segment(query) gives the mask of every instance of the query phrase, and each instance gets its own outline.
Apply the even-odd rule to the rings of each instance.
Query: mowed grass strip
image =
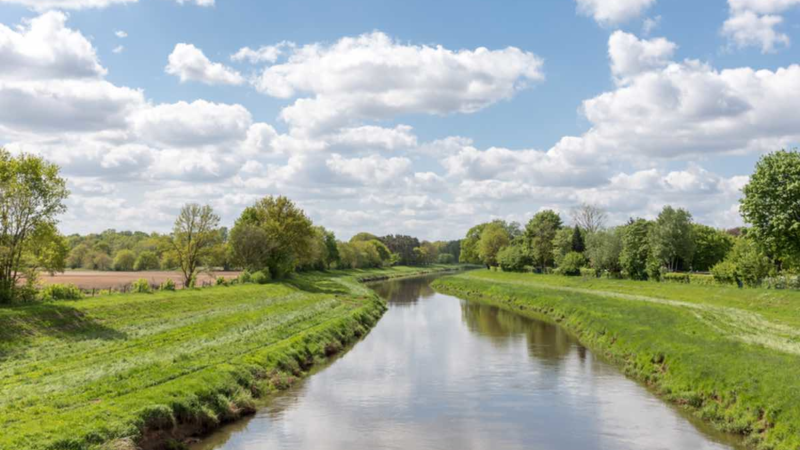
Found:
[[[319,361],[366,333],[386,308],[383,302],[357,282],[359,278],[377,276],[397,277],[418,273],[419,269],[397,268],[372,271],[347,271],[298,275],[284,283],[210,288],[186,291],[106,296],[72,302],[41,304],[0,309],[0,449],[98,449],[112,442],[116,448],[180,437],[199,430],[208,429],[252,410],[252,398],[284,387]]]
[[[752,446],[768,449],[800,450],[800,361],[798,325],[800,321],[800,292],[726,288],[674,284],[493,272],[483,270],[437,280],[433,285],[439,291],[464,298],[493,304],[528,315],[552,319],[573,332],[585,345],[617,364],[629,375],[646,383],[666,399],[694,410],[701,417],[723,430],[744,435]]]

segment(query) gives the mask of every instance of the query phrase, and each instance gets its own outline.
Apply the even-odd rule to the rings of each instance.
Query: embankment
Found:
[[[583,344],[617,365],[628,375],[645,383],[665,399],[688,408],[720,429],[745,436],[749,444],[760,448],[782,450],[798,450],[800,444],[800,293],[759,290],[742,291],[736,289],[627,281],[598,280],[553,276],[476,271],[437,280],[433,287],[441,292],[467,299],[496,305],[520,313],[557,322],[576,335]]]

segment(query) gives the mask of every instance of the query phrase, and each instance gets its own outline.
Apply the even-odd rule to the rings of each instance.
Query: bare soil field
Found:
[[[159,285],[168,279],[172,279],[178,288],[182,288],[182,273],[175,271],[133,271],[127,272],[105,271],[68,271],[52,276],[46,273],[40,274],[40,281],[44,284],[73,284],[82,289],[116,289],[129,285],[140,278],[144,278],[154,285]],[[214,283],[217,277],[222,276],[228,279],[236,278],[241,272],[237,271],[216,271],[212,274],[206,273],[200,273],[197,278],[198,286],[207,283]]]

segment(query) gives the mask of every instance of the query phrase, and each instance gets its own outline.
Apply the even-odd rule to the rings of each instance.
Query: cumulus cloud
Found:
[[[232,61],[240,62],[247,61],[253,64],[264,63],[275,63],[283,53],[285,48],[295,48],[295,43],[284,41],[278,44],[267,46],[263,46],[255,50],[248,47],[244,47],[231,56]]]
[[[176,103],[159,105],[141,109],[132,118],[133,129],[147,142],[168,147],[193,147],[222,144],[244,139],[252,122],[252,117],[248,110],[240,105],[218,104],[200,100],[189,103],[181,101]]]
[[[577,0],[577,8],[579,13],[591,17],[601,25],[617,25],[640,16],[643,12],[656,3],[656,0]]]
[[[730,11],[730,16],[725,22],[721,32],[729,39],[730,43],[740,48],[753,47],[761,47],[762,53],[773,53],[780,47],[787,47],[791,44],[789,36],[776,29],[785,20],[781,14],[799,5],[800,0],[728,0]]]
[[[332,172],[357,181],[366,185],[375,184],[379,185],[393,183],[400,181],[402,176],[411,168],[411,162],[408,158],[400,157],[385,158],[375,155],[367,156],[369,157],[347,159],[338,154],[334,154],[326,160],[326,165]]]
[[[245,80],[238,72],[219,63],[215,63],[209,60],[201,50],[191,44],[180,43],[175,46],[173,51],[168,58],[168,64],[165,69],[166,73],[179,77],[181,82],[196,81],[210,85],[224,84],[231,85],[241,85]]]
[[[126,32],[122,30],[119,30],[114,33],[116,37],[120,38],[121,39],[127,38],[128,36],[127,32]]]
[[[512,47],[500,50],[479,49],[454,51],[440,47],[406,45],[395,41],[383,33],[375,32],[352,38],[343,38],[332,44],[312,44],[292,49],[287,62],[266,67],[255,82],[255,87],[261,92],[277,98],[290,98],[310,93],[283,110],[280,117],[292,126],[316,132],[325,131],[365,119],[388,119],[401,114],[418,113],[430,114],[471,113],[513,96],[520,90],[543,79],[542,60],[534,54]]]
[[[612,73],[620,80],[624,80],[644,72],[662,68],[669,64],[676,49],[677,45],[663,38],[647,40],[641,40],[631,34],[616,30],[609,39],[609,53]]]

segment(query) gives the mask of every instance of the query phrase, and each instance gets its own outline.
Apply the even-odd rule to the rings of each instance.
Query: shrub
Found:
[[[737,284],[736,265],[729,260],[727,260],[714,265],[711,269],[712,276],[717,283],[726,284]]]
[[[126,249],[118,251],[115,257],[113,264],[114,270],[119,271],[129,271],[133,270],[135,262],[135,254],[129,250]]]
[[[132,283],[131,288],[131,292],[136,293],[150,293],[152,292],[150,284],[147,279],[141,278]]]
[[[800,290],[800,276],[784,275],[779,276],[764,278],[763,284],[766,288],[771,289],[785,289]]]
[[[176,287],[175,283],[172,279],[168,279],[161,284],[159,289],[162,291],[175,291]]]
[[[504,248],[498,253],[497,258],[499,264],[503,271],[516,272],[520,272],[524,270],[526,265],[530,263],[530,259],[521,245],[511,245]]]
[[[216,280],[216,285],[219,286],[228,286],[228,282],[224,276],[218,276]]]
[[[715,279],[712,275],[704,274],[689,274],[690,284],[697,285],[713,286],[718,284]]]
[[[582,253],[575,252],[571,252],[564,256],[561,266],[559,268],[559,272],[564,275],[569,276],[579,276],[581,273],[581,269],[586,265],[586,260]]]
[[[689,273],[679,273],[673,272],[671,273],[666,273],[661,276],[661,280],[665,282],[677,283],[686,284],[690,284],[691,281]]]
[[[595,278],[599,277],[600,273],[599,271],[593,268],[587,268],[585,267],[580,269],[580,274],[582,277],[591,278]]]
[[[160,265],[159,259],[155,253],[151,251],[142,251],[136,259],[134,263],[134,270],[138,271],[142,271],[158,269]]]
[[[40,298],[45,301],[66,300],[77,300],[83,298],[83,293],[74,284],[51,284],[44,287],[39,294]]]
[[[252,281],[252,277],[251,273],[247,270],[245,270],[239,275],[238,280],[240,284],[246,284],[251,282]]]
[[[251,280],[253,283],[260,284],[267,284],[270,280],[271,278],[268,271],[259,271],[252,274]]]

